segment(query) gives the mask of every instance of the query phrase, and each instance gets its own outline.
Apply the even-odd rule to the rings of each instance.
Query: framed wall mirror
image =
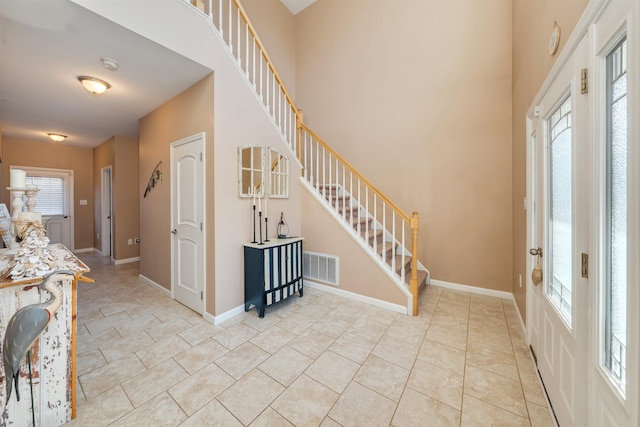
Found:
[[[264,147],[260,146],[243,146],[238,148],[238,187],[239,197],[253,197],[253,195],[265,197],[265,158]]]
[[[289,159],[274,148],[269,147],[267,148],[268,156],[268,162],[269,190],[268,194],[270,198],[289,198]]]

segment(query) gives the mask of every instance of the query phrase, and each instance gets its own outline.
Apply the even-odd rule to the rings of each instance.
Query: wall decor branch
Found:
[[[162,161],[160,161],[155,167],[151,175],[149,180],[143,197],[145,197],[145,198],[152,188],[154,188],[157,183],[162,181],[162,173],[161,169]]]

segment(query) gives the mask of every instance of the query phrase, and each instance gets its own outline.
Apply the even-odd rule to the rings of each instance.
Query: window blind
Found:
[[[64,215],[65,213],[64,199],[65,195],[64,188],[64,178],[58,177],[34,176],[26,176],[26,184],[34,184],[41,190],[37,193],[36,200],[36,211],[41,213],[46,216],[55,215]]]

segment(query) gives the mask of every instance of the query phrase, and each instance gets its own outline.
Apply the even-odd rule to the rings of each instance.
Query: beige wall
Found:
[[[350,1],[320,0],[296,16],[296,100],[310,126],[406,212],[419,211],[421,222],[419,241],[421,262],[430,270],[434,279],[510,292],[512,288],[511,87],[511,1],[486,1]]]
[[[588,0],[549,0],[532,2],[528,0],[513,0],[513,159],[513,252],[513,290],[519,310],[526,320],[526,290],[525,283],[530,280],[530,272],[526,271],[526,259],[528,251],[526,244],[526,212],[523,207],[526,193],[526,112],[587,5]],[[561,37],[559,49],[553,57],[548,54],[548,42],[555,20],[561,28]],[[523,286],[519,287],[519,275],[522,275]]]
[[[115,136],[115,159],[112,178],[113,186],[112,193],[113,197],[112,206],[115,232],[114,247],[114,259],[119,260],[135,258],[140,255],[140,245],[135,245],[135,238],[140,237],[140,219],[139,214],[140,194],[139,187],[135,184],[139,183],[139,154],[138,139],[129,137]],[[132,240],[132,244],[128,245],[128,240]]]
[[[5,137],[3,141],[3,151],[2,155],[3,165],[3,181],[9,183],[9,169],[11,165],[61,169],[74,170],[74,249],[80,249],[93,248],[94,221],[93,210],[94,203],[93,192],[93,149],[61,144],[37,142],[28,140]],[[8,191],[3,187],[3,194],[4,200],[9,200]],[[80,199],[87,200],[87,205],[80,205]]]
[[[102,222],[102,168],[112,166],[112,226],[113,244],[111,256],[115,261],[139,257],[139,245],[134,244],[135,238],[139,236],[139,210],[138,171],[139,165],[138,142],[135,138],[120,136],[115,136],[93,149],[94,169],[94,192],[95,198],[94,221],[94,247],[101,251],[103,235],[97,236],[101,232]],[[127,244],[131,238],[133,245]]]
[[[242,0],[242,4],[257,32],[259,37],[290,95],[295,99],[295,16],[284,6],[280,0]]]
[[[140,120],[139,137],[139,170],[138,185],[140,220],[140,274],[169,289],[171,285],[170,182],[170,143],[201,132],[205,132],[206,143],[205,148],[207,165],[213,165],[213,111],[214,75],[211,74],[153,111]],[[214,238],[213,215],[208,215],[206,221],[207,261],[207,306],[215,306],[213,272],[214,261],[213,244]],[[159,161],[162,161],[163,179],[143,198],[150,175]],[[207,188],[211,188],[213,184],[213,167],[207,167],[205,180]],[[206,197],[206,212],[213,212],[213,197]]]
[[[108,166],[112,166],[112,172],[115,161],[115,136],[114,136],[93,149],[93,176],[94,206],[94,248],[100,251],[102,250],[102,245],[103,239],[107,237],[102,235],[102,184],[101,169]]]

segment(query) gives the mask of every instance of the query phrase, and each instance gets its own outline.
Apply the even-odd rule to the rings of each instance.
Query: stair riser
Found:
[[[350,202],[350,197],[341,197],[337,198],[330,198],[332,199],[326,198],[331,204],[331,205],[335,207],[336,205],[340,208],[344,207],[345,206],[349,206]]]
[[[395,257],[395,247],[391,247],[385,250],[385,262],[390,263],[394,255]],[[377,252],[380,257],[381,255],[383,250],[381,245],[378,245]]]
[[[351,217],[349,216],[356,218],[359,216],[359,212],[357,208],[353,209],[347,208],[345,209],[341,207],[339,209],[340,216],[341,214],[342,216],[344,211],[344,216],[347,218]]]

